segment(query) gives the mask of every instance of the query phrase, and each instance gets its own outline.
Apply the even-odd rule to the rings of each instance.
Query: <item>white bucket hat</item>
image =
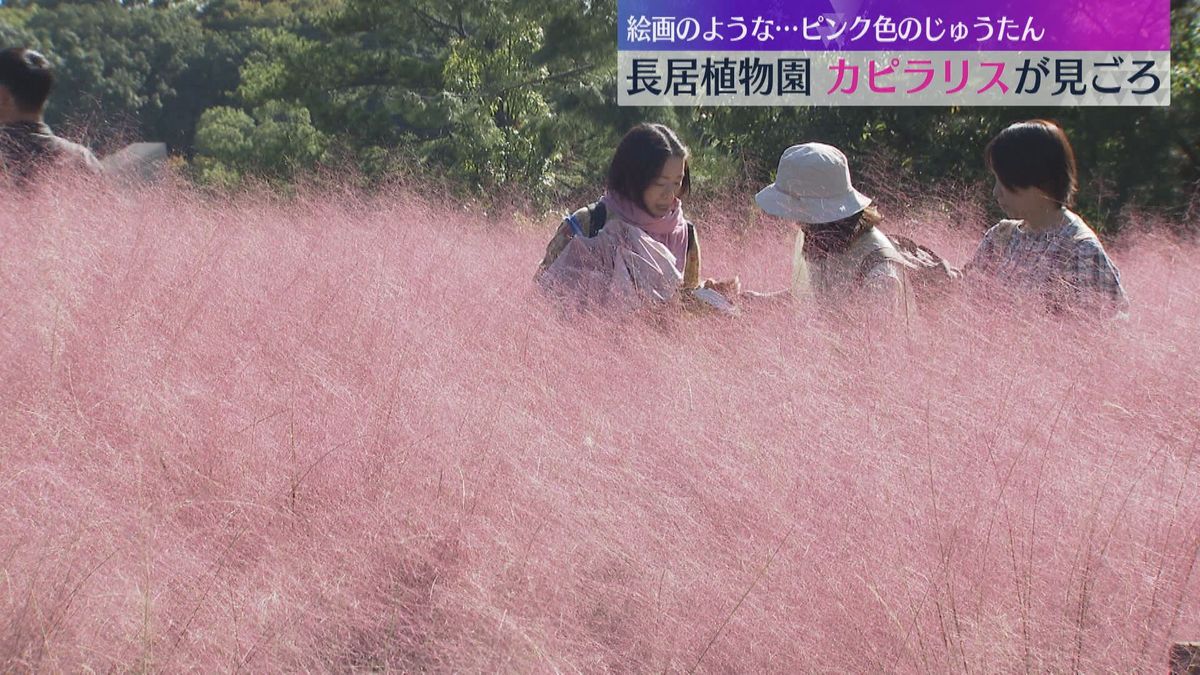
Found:
[[[849,217],[865,209],[873,201],[852,187],[846,156],[841,151],[830,145],[819,143],[806,143],[789,147],[780,158],[775,182],[756,193],[756,203],[770,215],[810,224],[828,223]]]

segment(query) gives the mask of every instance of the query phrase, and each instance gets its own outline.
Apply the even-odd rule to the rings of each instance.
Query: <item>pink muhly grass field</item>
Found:
[[[21,203],[0,217],[0,671],[270,670],[944,672],[1164,671],[1171,641],[1200,638],[1200,334],[1200,281],[1194,245],[1136,232],[1110,247],[1134,303],[1129,322],[1099,326],[961,300],[933,308],[910,333],[887,340],[811,310],[763,310],[737,319],[685,316],[654,320],[578,315],[549,304],[530,283],[553,222],[523,225],[421,200],[402,191],[378,199],[338,193],[284,200],[255,195],[220,200],[166,187],[138,193],[74,191]],[[721,221],[701,218],[706,275],[740,275],[750,289],[782,287],[789,277],[790,235],[740,207]],[[888,221],[962,263],[987,222],[977,207]]]

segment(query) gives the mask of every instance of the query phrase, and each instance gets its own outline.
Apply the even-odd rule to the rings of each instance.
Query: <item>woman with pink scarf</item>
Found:
[[[539,267],[538,280],[544,285],[585,291],[589,297],[603,304],[639,306],[653,300],[670,301],[682,295],[689,298],[702,286],[700,274],[700,250],[695,228],[684,216],[681,199],[690,191],[689,151],[670,128],[660,124],[638,124],[627,133],[618,146],[609,167],[606,192],[601,199],[567,216],[558,228]],[[707,298],[702,293],[699,297],[715,305],[728,305],[721,297]]]

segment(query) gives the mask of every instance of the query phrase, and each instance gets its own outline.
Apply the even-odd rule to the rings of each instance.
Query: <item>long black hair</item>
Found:
[[[814,224],[801,224],[805,234],[804,252],[807,259],[814,260],[823,258],[831,254],[844,253],[859,235],[882,222],[883,217],[873,204],[846,218],[831,222]]]
[[[653,123],[642,123],[629,130],[619,143],[610,164],[607,177],[607,189],[647,211],[643,196],[646,190],[659,176],[665,163],[671,156],[684,160],[684,172],[679,197],[685,197],[690,191],[690,151],[679,139],[675,132],[665,125]]]

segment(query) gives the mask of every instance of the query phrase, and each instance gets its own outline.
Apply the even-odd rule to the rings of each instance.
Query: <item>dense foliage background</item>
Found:
[[[902,175],[928,186],[986,179],[980,153],[988,138],[1009,121],[1047,115],[1067,126],[1083,170],[1080,209],[1102,228],[1120,227],[1122,209],[1132,205],[1162,209],[1188,221],[1195,211],[1200,168],[1200,7],[1195,0],[1173,0],[1172,105],[1168,108],[714,108],[636,109],[616,106],[615,0],[401,0],[21,1],[0,2],[0,43],[33,45],[53,57],[62,78],[47,121],[107,149],[133,139],[164,140],[197,180],[209,185],[236,186],[251,177],[285,184],[316,167],[334,167],[371,182],[402,172],[441,177],[471,195],[523,194],[545,205],[593,192],[617,138],[632,124],[647,118],[675,125],[697,153],[698,188],[711,194],[735,180],[768,180],[781,149],[795,142],[818,139],[844,147],[858,165],[886,162],[887,172],[862,172],[868,189],[885,190],[879,181]]]

